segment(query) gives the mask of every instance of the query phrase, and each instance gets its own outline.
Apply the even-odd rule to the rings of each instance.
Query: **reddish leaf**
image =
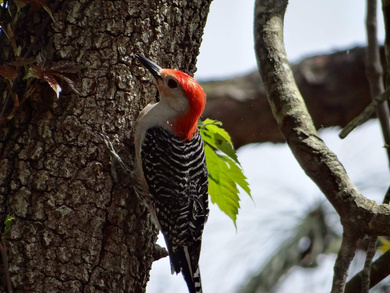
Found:
[[[31,64],[31,65],[28,72],[28,76],[34,77],[35,78],[40,79],[44,78],[44,72],[41,67],[38,66],[34,64]]]
[[[80,94],[74,83],[74,81],[64,76],[64,79],[70,87],[75,93],[79,95]]]
[[[80,94],[76,87],[75,86],[74,81],[68,78],[61,74],[57,73],[55,73],[53,72],[52,74],[66,81],[67,83],[70,87],[76,94]]]
[[[55,79],[53,75],[49,74],[45,74],[44,77],[44,78],[48,83],[51,87],[56,93],[57,98],[59,98],[60,93],[62,89],[61,89],[60,85],[59,85],[57,80]]]
[[[79,93],[75,86],[74,82],[70,79],[62,74],[60,73],[76,73],[80,71],[81,67],[77,65],[73,62],[64,60],[51,64],[45,60],[45,52],[41,51],[37,57],[37,64],[31,64],[29,70],[28,77],[33,77],[39,79],[44,79],[53,89],[56,93],[58,98],[61,91],[62,90],[58,82],[55,78],[55,76],[67,82],[71,89],[77,94]]]
[[[18,76],[18,72],[15,68],[8,65],[0,65],[0,75],[9,80],[13,80],[14,79]]]
[[[48,68],[48,70],[57,72],[62,73],[77,73],[80,71],[81,67],[70,61],[64,60],[65,61],[60,61],[55,63]]]

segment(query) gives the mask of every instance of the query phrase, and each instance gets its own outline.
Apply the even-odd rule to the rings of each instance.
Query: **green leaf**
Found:
[[[4,223],[5,224],[4,235],[5,235],[9,232],[11,228],[11,224],[14,219],[15,219],[14,215],[7,215],[6,219]]]
[[[209,119],[211,118],[206,118],[201,124],[202,127],[211,127],[212,130],[219,133],[231,144],[232,144],[232,141],[230,136],[227,131],[222,128],[222,122],[215,120]]]
[[[242,168],[234,162],[234,161],[227,157],[223,158],[228,162],[230,168],[229,169],[229,175],[231,179],[235,182],[252,198],[250,188],[246,177],[243,172]]]
[[[222,211],[232,219],[236,228],[236,221],[240,204],[239,192],[238,185],[251,197],[249,185],[238,160],[237,155],[232,143],[230,135],[221,127],[222,123],[215,120],[207,119],[203,122],[199,121],[198,126],[204,142],[205,150],[206,162],[209,174],[209,192],[212,203],[217,204],[221,211]]]
[[[217,204],[221,211],[222,211],[233,220],[235,227],[239,207],[239,203],[238,190],[234,181],[228,176],[229,168],[225,161],[207,144],[205,146],[205,151],[207,168],[209,173],[209,192],[211,199],[212,203]]]
[[[221,122],[212,120],[207,118],[203,123],[200,124],[200,130],[203,140],[214,148],[224,153],[235,161],[239,164],[237,156],[232,143],[230,135],[221,127]]]

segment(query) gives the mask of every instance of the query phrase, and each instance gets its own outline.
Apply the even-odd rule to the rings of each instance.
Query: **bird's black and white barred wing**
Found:
[[[178,272],[182,271],[188,285],[185,269],[192,278],[197,274],[202,232],[209,213],[208,204],[208,174],[205,161],[203,142],[198,131],[190,141],[184,141],[173,135],[161,127],[155,127],[147,130],[142,144],[141,153],[143,171],[146,180],[160,226],[168,247],[173,271]]]

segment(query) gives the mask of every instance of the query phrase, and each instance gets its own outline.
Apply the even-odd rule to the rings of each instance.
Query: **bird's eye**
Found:
[[[169,84],[167,85],[171,88],[177,88],[177,86],[178,86],[176,81],[173,79],[169,79],[167,84]]]

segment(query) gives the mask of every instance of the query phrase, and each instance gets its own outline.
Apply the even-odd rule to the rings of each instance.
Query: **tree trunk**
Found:
[[[31,58],[43,48],[52,46],[53,61],[68,60],[83,66],[79,74],[72,77],[80,94],[76,94],[66,86],[59,99],[54,97],[54,93],[44,81],[36,92],[0,131],[0,230],[7,214],[13,214],[16,218],[6,239],[12,285],[15,292],[144,292],[155,253],[156,230],[150,222],[148,214],[131,189],[112,180],[109,159],[99,133],[103,130],[115,143],[116,150],[131,164],[133,152],[133,124],[140,110],[155,97],[155,89],[147,80],[150,76],[135,61],[134,54],[139,53],[151,58],[164,67],[176,67],[189,73],[193,73],[211,0],[185,1],[102,1],[68,0],[51,4],[55,21],[46,27],[42,25],[49,15],[42,9],[34,13],[28,5],[23,8],[24,15],[17,32],[17,42],[23,44],[22,55],[28,50],[30,41],[42,35],[37,47],[32,48]],[[5,291],[4,270],[0,269],[0,292]],[[1,54],[1,62],[14,60],[5,50]],[[0,47],[11,47],[2,33]],[[0,107],[4,106],[7,95],[6,89],[0,98]],[[25,82],[19,79],[19,85],[24,86]],[[5,83],[0,78],[0,89]]]

